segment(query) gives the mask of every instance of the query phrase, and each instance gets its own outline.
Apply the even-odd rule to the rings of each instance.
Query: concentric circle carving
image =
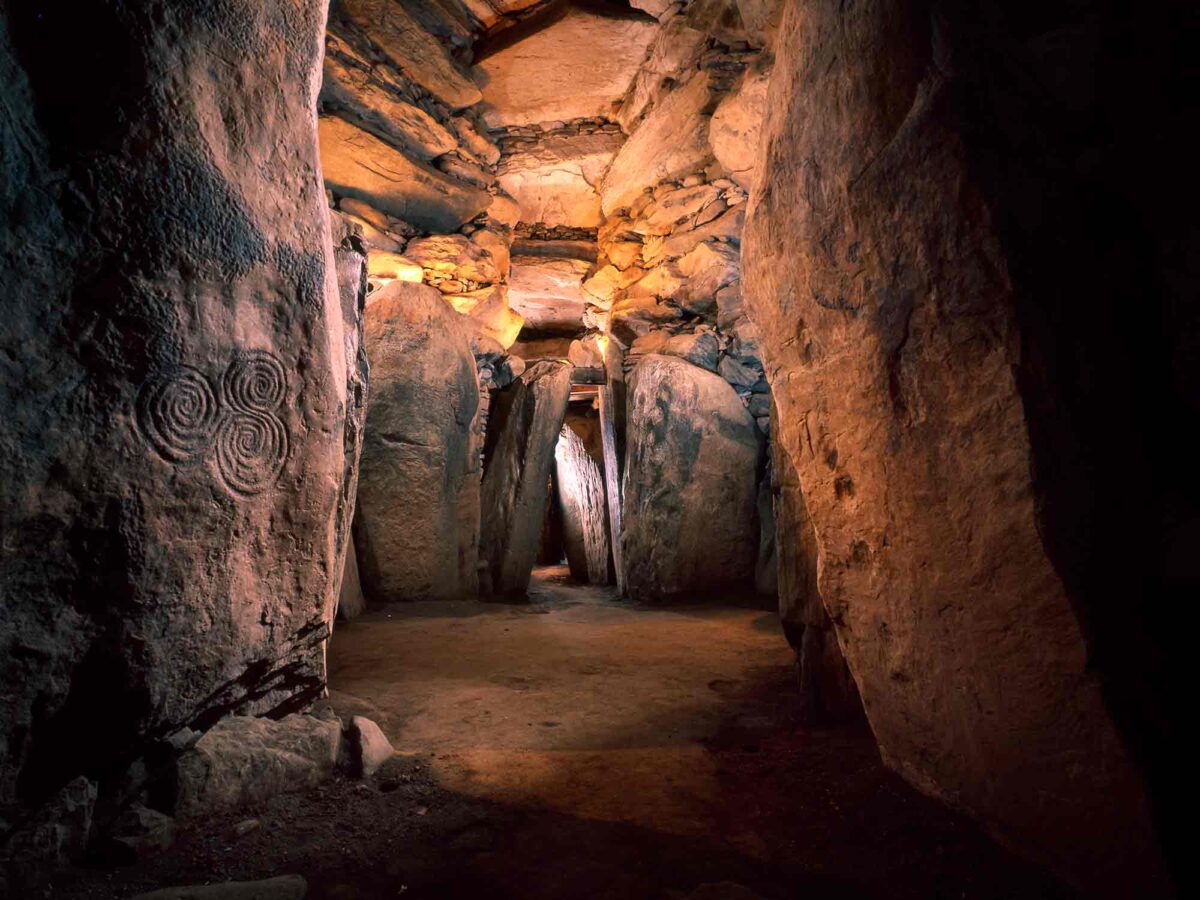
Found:
[[[255,411],[234,411],[223,418],[217,431],[215,451],[218,470],[226,484],[238,494],[255,494],[267,487],[279,477],[287,458],[288,440],[286,428],[275,414]]]
[[[279,359],[264,351],[240,352],[230,364],[224,375],[222,383],[224,398],[233,409],[245,412],[273,412],[281,406],[287,394],[287,378],[285,369]]]
[[[139,424],[149,441],[164,458],[179,463],[193,462],[207,454],[222,411],[217,397],[207,378],[195,368],[180,365],[172,371],[153,378],[145,384],[140,394],[137,408]]]

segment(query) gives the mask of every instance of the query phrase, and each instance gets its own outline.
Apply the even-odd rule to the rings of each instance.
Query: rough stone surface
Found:
[[[456,149],[459,143],[454,135],[423,109],[397,97],[389,85],[376,77],[370,65],[341,42],[331,37],[324,62],[324,74],[320,97],[323,109],[336,112],[344,118],[355,120],[369,131],[415,158],[426,161]]]
[[[534,145],[506,153],[498,168],[498,183],[520,204],[522,221],[593,229],[600,225],[603,217],[596,185],[625,138],[616,129],[610,132],[578,133],[569,131],[553,132],[539,138]]]
[[[565,416],[573,367],[565,361],[543,361],[530,366],[512,386],[501,392],[492,408],[492,425],[482,492],[482,535],[479,554],[487,564],[492,595],[502,597],[524,597],[540,541],[547,500],[547,488],[554,460],[554,451]]]
[[[443,45],[418,22],[404,5],[390,0],[337,0],[336,10],[347,20],[366,32],[404,74],[454,110],[480,102],[481,94],[470,78],[458,67]]]
[[[279,721],[245,716],[230,716],[220,721],[176,761],[176,816],[193,817],[223,812],[263,801],[279,794],[313,788],[332,773],[338,761],[342,737],[340,721],[293,714]]]
[[[358,516],[354,530],[362,586],[369,600],[458,599],[475,596],[477,583],[475,547],[478,533],[479,501],[478,449],[475,428],[480,395],[466,322],[429,286],[396,281],[375,292],[366,314],[366,343],[372,382],[359,484]]]
[[[351,620],[359,616],[365,611],[367,604],[362,588],[357,561],[357,554],[352,541],[347,549],[341,588],[339,595],[338,610],[338,616],[345,620]]]
[[[563,525],[563,540],[566,556],[572,576],[581,581],[594,584],[606,584],[609,580],[609,541],[602,450],[600,446],[600,425],[598,417],[572,413],[567,417],[555,449],[555,479]]]
[[[586,304],[581,281],[591,267],[588,262],[576,259],[521,255],[513,257],[509,283],[509,306],[523,317],[527,326],[540,330],[578,332],[582,329],[581,319]]]
[[[1040,535],[1038,486],[1031,482],[1030,412],[1016,379],[1022,355],[1011,272],[981,185],[967,158],[966,130],[949,70],[929,53],[949,49],[950,34],[928,35],[929,19],[917,5],[879,0],[847,11],[835,2],[787,4],[769,96],[763,164],[772,175],[756,189],[745,238],[747,308],[759,329],[780,415],[777,436],[795,465],[820,543],[820,587],[886,762],[922,788],[972,812],[1002,837],[1101,894],[1155,893],[1159,868],[1142,787],[1110,720],[1072,603]]]
[[[763,118],[765,114],[770,73],[769,68],[747,71],[736,89],[723,99],[713,114],[709,131],[709,137],[714,154],[731,178],[747,190],[753,185],[756,175]]]
[[[351,770],[357,777],[371,777],[395,752],[393,746],[377,724],[370,719],[357,715],[350,718],[346,731]]]
[[[385,212],[426,229],[437,232],[453,231],[489,207],[492,199],[486,191],[451,177],[416,159],[412,159],[389,144],[346,120],[333,116],[321,116],[319,122],[321,163],[326,185],[338,195],[360,199]]]
[[[613,103],[623,95],[656,30],[654,21],[638,16],[601,14],[569,6],[551,24],[478,61],[474,74],[484,94],[484,119],[490,127],[568,120],[609,115]]]
[[[818,560],[820,549],[796,470],[782,443],[777,440],[771,443],[771,484],[776,532],[776,566],[779,613],[784,632],[797,655],[802,714],[813,721],[844,721],[861,715],[862,709],[857,690],[838,644],[838,639],[820,595],[818,580]]]
[[[314,130],[326,4],[315,0],[225,5],[179,0],[149,0],[136,6],[100,4],[49,12],[43,7],[7,4],[0,11],[0,336],[0,515],[4,531],[0,557],[0,805],[41,803],[78,773],[118,769],[142,753],[147,736],[189,723],[209,724],[231,709],[263,711],[301,707],[324,689],[324,643],[336,599],[338,510],[343,482],[347,370],[326,200],[320,181]],[[114,52],[138,65],[114,64]]]
[[[135,895],[131,900],[303,900],[307,893],[307,881],[299,875],[286,875],[255,881],[170,887]]]
[[[624,476],[624,517],[622,543],[627,591],[634,599],[659,600],[753,585],[758,535],[756,504],[761,447],[755,423],[728,384],[716,375],[673,357],[650,355],[637,364],[629,378],[626,466]]]
[[[703,169],[713,157],[708,142],[710,90],[708,73],[700,72],[663,99],[636,128],[613,160],[600,187],[602,207],[606,216],[610,216],[617,210],[629,206],[646,186],[681,177]]]

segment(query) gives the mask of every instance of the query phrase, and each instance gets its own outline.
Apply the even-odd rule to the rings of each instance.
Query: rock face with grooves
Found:
[[[86,4],[66,14],[6,3],[0,13],[0,308],[0,459],[2,463],[0,569],[0,804],[39,804],[79,772],[118,770],[143,750],[144,737],[190,723],[206,725],[233,709],[260,712],[301,708],[324,690],[324,646],[336,598],[339,502],[344,481],[347,362],[326,203],[319,176],[315,116],[326,8],[319,0],[234,4],[151,0],[134,5]],[[137,67],[113,66],[113,48]],[[79,79],[75,63],[99,77]],[[232,79],[228,60],[244,61]]]
[[[639,361],[628,380],[626,469],[624,475],[623,552],[628,593],[635,599],[660,600],[753,585],[758,540],[757,503],[758,472],[762,450],[755,423],[731,387],[722,378],[678,358],[652,354]]]
[[[433,232],[452,232],[487,208],[492,201],[487,192],[451,177],[428,165],[406,155],[356,125],[334,116],[321,116],[319,123],[321,162],[326,185],[337,194],[361,200],[391,215]]]
[[[570,389],[572,365],[564,361],[542,361],[531,366],[508,388],[498,393],[491,410],[490,428],[495,430],[494,447],[487,452],[488,463],[483,481],[481,557],[487,564],[492,595],[513,598],[525,596],[539,546],[556,443],[564,420]]]
[[[877,0],[846,10],[838,2],[793,2],[785,11],[768,102],[761,180],[752,201],[745,237],[745,303],[759,331],[779,414],[778,438],[795,464],[820,545],[820,591],[838,633],[885,761],[915,784],[973,813],[998,835],[1102,895],[1158,894],[1159,868],[1143,788],[1109,717],[1071,599],[1040,535],[1037,486],[1031,481],[1030,411],[1017,380],[1022,350],[1013,280],[989,204],[1006,198],[987,194],[967,154],[969,106],[956,103],[963,89],[933,52],[951,51],[958,36],[950,30],[931,36],[927,11],[901,0]]]
[[[607,584],[609,579],[609,543],[602,449],[600,445],[600,424],[597,417],[569,414],[555,449],[555,478],[562,517],[564,546],[572,578],[592,584]]]
[[[362,587],[372,602],[425,599],[462,599],[475,596],[477,589],[476,555],[479,521],[479,449],[476,435],[479,389],[467,324],[430,286],[396,281],[374,293],[366,314],[366,344],[372,383],[359,483],[358,516],[354,529]]]
[[[368,32],[391,60],[405,75],[452,109],[460,109],[480,102],[481,94],[470,78],[457,65],[440,42],[421,26],[404,5],[393,0],[336,0],[333,10],[358,27]]]

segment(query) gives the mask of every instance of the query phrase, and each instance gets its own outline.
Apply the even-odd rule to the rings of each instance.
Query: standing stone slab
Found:
[[[337,522],[337,540],[341,572],[337,580],[340,586],[337,611],[344,618],[352,618],[362,612],[365,606],[360,584],[351,531],[357,496],[358,473],[365,427],[369,370],[364,341],[365,302],[368,283],[367,252],[362,240],[361,229],[339,213],[331,216],[334,241],[334,258],[344,323],[345,358],[347,366],[347,410],[344,434],[345,459]]]
[[[570,388],[572,365],[562,361],[542,361],[527,369],[514,384],[501,393],[501,402],[493,410],[492,427],[497,429],[494,450],[490,451],[482,491],[482,536],[480,554],[487,563],[493,595],[515,599],[525,595],[539,545],[556,442],[563,424]]]
[[[369,601],[473,598],[477,591],[476,550],[479,522],[479,447],[475,424],[479,406],[477,370],[465,321],[430,286],[395,281],[373,294],[366,312],[366,344],[372,383],[359,483],[358,516],[354,530],[362,586]]]
[[[1024,298],[1017,285],[1022,261],[1000,231],[1010,219],[1035,242],[1088,226],[1076,210],[1039,233],[1045,175],[1032,181],[1036,208],[990,187],[968,152],[974,131],[1003,108],[988,66],[989,100],[961,102],[979,83],[969,73],[994,51],[974,46],[974,35],[931,26],[926,7],[903,0],[877,0],[853,6],[791,1],[786,6],[767,103],[762,180],[752,196],[743,245],[745,307],[758,328],[779,417],[776,433],[798,472],[819,545],[820,588],[886,763],[921,788],[973,813],[1004,840],[1052,864],[1096,895],[1157,897],[1163,893],[1144,787],[1114,725],[1098,675],[1107,660],[1091,657],[1079,610],[1051,556],[1054,535],[1039,493],[1058,473],[1036,456],[1030,430],[1044,407],[1064,418],[1072,413],[1061,382],[1047,384],[1048,397],[1025,396],[1030,331],[1021,328],[1022,303],[1046,303],[1034,318],[1053,318],[1055,289],[1079,294],[1078,320],[1085,324],[1106,307],[1075,282]],[[1073,331],[1050,371],[1067,376],[1077,348]],[[1088,524],[1087,504],[1065,513],[1076,532]],[[1015,128],[1025,134],[1060,135],[1057,121],[1044,133],[1023,119]],[[1125,297],[1105,328],[1128,324]],[[1101,470],[1094,489],[1106,493],[1116,470]],[[1051,279],[1064,262],[1056,256],[1037,276]],[[1097,356],[1096,369],[1120,363]],[[1137,651],[1132,640],[1115,652]]]
[[[572,576],[578,580],[593,584],[607,584],[609,579],[609,539],[599,417],[569,414],[561,432],[555,451],[557,493],[562,515],[565,552]]]
[[[206,727],[229,710],[268,712],[302,707],[324,689],[324,646],[337,592],[339,503],[344,482],[347,364],[325,198],[319,175],[315,111],[327,4],[318,0],[215,5],[197,0],[148,0],[137,4],[85,4],[70,8],[6,3],[0,10],[0,346],[0,611],[0,804],[40,802],[78,772],[110,772],[142,752],[147,738],[186,724]]]
[[[629,377],[627,421],[627,453],[624,480],[624,532],[622,536],[626,590],[635,599],[657,600],[730,588],[753,587],[758,540],[757,503],[758,471],[762,449],[755,423],[732,388],[721,377],[677,358],[651,354],[638,363]]]

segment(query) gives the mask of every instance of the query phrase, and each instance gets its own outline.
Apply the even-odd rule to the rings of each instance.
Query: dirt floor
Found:
[[[365,713],[382,725],[400,754],[369,782],[336,779],[315,794],[278,797],[267,806],[191,828],[164,854],[128,868],[70,873],[48,895],[58,897],[122,897],[163,885],[257,878],[295,872],[309,879],[311,898],[497,898],[501,900],[630,900],[692,897],[707,900],[858,898],[1065,898],[1072,895],[1042,870],[1022,862],[992,842],[972,823],[923,797],[882,767],[867,728],[810,728],[796,723],[793,659],[773,614],[732,606],[649,608],[618,600],[612,591],[569,584],[564,568],[538,571],[527,606],[420,603],[373,613],[336,631],[330,655],[333,707],[342,715]]]

